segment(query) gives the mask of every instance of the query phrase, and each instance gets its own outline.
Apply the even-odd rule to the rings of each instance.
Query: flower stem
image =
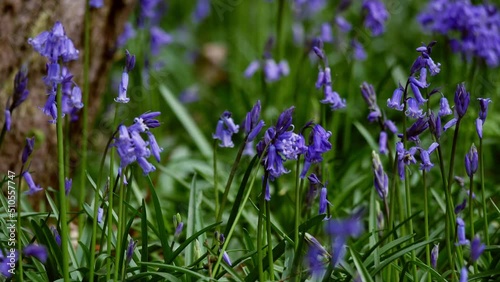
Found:
[[[425,232],[425,241],[429,240],[429,218],[428,199],[429,194],[428,192],[429,188],[427,185],[426,177],[426,173],[425,168],[422,172],[422,176],[424,193],[424,212]],[[430,258],[430,248],[429,244],[426,244],[426,262],[429,267],[431,265]],[[432,280],[430,274],[428,273],[427,277],[429,282]]]
[[[262,185],[262,189],[261,196],[259,202],[258,220],[257,227],[257,247],[258,261],[258,265],[259,281],[265,281],[264,277],[263,268],[263,262],[262,241],[262,228],[263,222],[262,224],[263,210],[263,203],[265,200],[265,187],[267,179],[267,173],[266,171],[264,178],[265,178]]]
[[[23,164],[21,168],[21,172],[19,175],[17,190],[17,202],[16,206],[17,224],[16,230],[18,255],[18,260],[22,262],[22,243],[21,234],[22,230],[21,217],[21,197],[22,193],[21,189],[22,175],[24,169],[24,165]],[[19,281],[24,281],[23,274],[23,264],[19,262],[18,266],[19,272]]]
[[[266,226],[267,240],[268,250],[269,268],[269,272],[270,274],[269,279],[274,282],[274,264],[273,253],[271,226],[272,228],[271,218],[270,202],[265,200],[266,215],[266,221],[267,219]]]
[[[479,160],[480,164],[481,184],[481,190],[482,204],[483,212],[484,230],[484,234],[486,242],[486,246],[490,245],[489,235],[488,230],[489,230],[488,226],[489,226],[487,213],[487,209],[485,193],[484,178],[484,173],[483,152],[483,145],[482,138],[480,138],[479,143]],[[491,255],[488,251],[488,257],[491,262]]]
[[[470,225],[470,237],[472,241],[474,237],[475,236],[474,225],[474,218],[473,199],[473,189],[474,185],[473,184],[474,174],[471,174],[470,179],[469,199],[469,203]],[[475,262],[473,263],[474,273],[478,273],[477,262]]]
[[[295,251],[295,255],[298,255],[297,250],[298,252],[299,240],[299,227],[301,219],[300,204],[301,203],[300,198],[300,189],[301,185],[299,185],[300,171],[300,158],[301,156],[299,155],[296,165],[295,194],[296,203],[295,204],[295,230],[294,235]]]
[[[64,281],[69,281],[69,252],[68,248],[69,244],[69,235],[67,217],[66,210],[67,212],[67,201],[65,191],[65,178],[64,155],[63,121],[62,114],[62,97],[61,84],[57,84],[57,121],[56,125],[57,129],[57,141],[58,163],[59,196],[59,221],[61,225],[61,242],[62,264],[62,269]]]
[[[118,211],[118,225],[116,233],[117,235],[117,243],[115,248],[116,252],[116,258],[114,272],[114,279],[118,281],[119,270],[121,262],[123,259],[122,240],[123,236],[124,222],[125,218],[124,213],[124,199],[125,195],[124,191],[126,187],[123,183],[124,175],[124,170],[120,176],[119,194]],[[124,277],[120,277],[123,279],[124,281]]]
[[[83,85],[83,104],[84,104],[82,116],[82,149],[80,173],[79,181],[80,179],[78,202],[78,206],[82,207],[85,200],[85,195],[86,189],[84,189],[85,183],[85,171],[87,167],[88,132],[88,124],[89,80],[90,56],[90,11],[89,0],[86,1],[84,32],[84,54]],[[78,220],[79,234],[82,234],[85,221],[84,213],[81,213]]]
[[[220,218],[219,217],[219,205],[218,186],[218,182],[217,163],[217,144],[216,140],[214,140],[213,145],[213,175],[214,181],[213,179],[214,187],[215,207],[215,213],[216,219]],[[215,221],[218,222],[217,220]]]

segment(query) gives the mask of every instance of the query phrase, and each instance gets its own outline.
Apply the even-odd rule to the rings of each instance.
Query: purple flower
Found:
[[[128,74],[133,68],[135,64],[135,55],[131,55],[126,49],[126,62],[123,70],[120,84],[119,89],[119,94],[117,98],[115,98],[115,102],[122,103],[127,103],[131,100],[127,97],[127,91],[129,79],[129,75]]]
[[[224,252],[222,256],[222,257],[224,261],[227,265],[232,266],[232,263],[228,254],[226,253],[228,252]]]
[[[65,194],[68,195],[69,195],[70,192],[72,187],[72,179],[70,178],[65,178]]]
[[[332,260],[333,267],[336,267],[343,258],[345,254],[345,245],[349,237],[358,238],[364,230],[362,221],[360,220],[361,214],[355,214],[348,218],[344,219],[340,219],[330,220],[326,226],[326,232],[331,236],[333,240],[332,245],[332,251],[333,255]]]
[[[440,100],[440,109],[438,113],[438,116],[444,116],[449,115],[453,113],[451,109],[450,108],[448,101],[445,97],[442,97]]]
[[[154,56],[158,55],[160,51],[160,48],[171,43],[172,43],[173,39],[172,36],[159,27],[155,26],[154,26],[150,28],[151,40],[151,44],[150,46],[151,50],[151,54]]]
[[[319,206],[319,210],[318,214],[325,214],[327,211],[327,205],[331,204],[330,203],[327,198],[327,189],[326,187],[322,187],[320,191]]]
[[[477,118],[476,121],[476,130],[479,138],[482,139],[483,137],[483,121],[479,118]]]
[[[443,126],[443,130],[445,131],[450,128],[454,126],[458,121],[458,120],[456,117],[454,118],[449,121]]]
[[[324,42],[330,43],[333,42],[333,38],[332,29],[331,25],[328,23],[323,23],[321,26],[320,39]]]
[[[351,45],[353,49],[353,55],[354,59],[360,61],[364,61],[367,57],[367,56],[366,52],[363,46],[358,40],[354,39],[351,41]]]
[[[42,245],[30,244],[31,245],[27,245],[23,250],[24,255],[27,256],[32,256],[36,258],[42,262],[43,263],[45,263],[48,257],[47,247],[46,249],[46,247]]]
[[[427,86],[423,85],[426,87],[422,87],[422,83],[421,85],[413,76],[411,77],[410,78],[410,88],[411,88],[415,98],[418,103],[418,105],[421,105],[428,101],[424,98],[423,97],[419,89],[420,88],[426,88]]]
[[[470,241],[466,239],[465,232],[465,223],[462,218],[458,217],[456,218],[457,230],[457,237],[458,243],[455,244],[458,245],[467,245],[471,242]]]
[[[422,170],[429,171],[434,165],[430,160],[430,154],[440,145],[436,142],[432,143],[428,149],[429,150],[425,150],[419,147],[421,160],[422,162],[420,168]]]
[[[28,186],[29,190],[25,192],[28,195],[32,195],[38,192],[43,190],[43,189],[40,185],[36,185],[33,180],[31,174],[28,172],[30,171],[25,171],[22,175],[24,178]]]
[[[468,271],[466,266],[463,266],[461,270],[459,282],[467,282],[468,280]]]
[[[433,115],[435,114],[431,112],[428,120],[429,128],[431,132],[436,138],[437,139],[439,139],[442,133],[441,119],[439,115]]]
[[[97,216],[97,222],[100,223],[102,222],[104,214],[104,211],[102,207],[98,207]]]
[[[335,91],[333,91],[332,86],[331,76],[331,72],[329,67],[326,67],[324,71],[323,81],[320,83],[323,87],[324,99],[320,101],[321,103],[326,104],[330,104],[331,109],[334,110],[341,109],[346,107],[345,100],[346,99],[341,99],[339,94]],[[318,85],[318,83],[315,84]]]
[[[398,87],[393,93],[392,98],[388,99],[387,101],[387,105],[388,107],[399,111],[403,111],[404,107],[404,106],[401,102],[403,94],[405,89],[403,88],[401,84],[400,83]]]
[[[250,112],[247,113],[246,117],[242,126],[244,130],[248,137],[247,138],[247,142],[250,142],[254,140],[263,127],[265,125],[263,120],[259,120],[261,109],[261,107],[260,100],[258,100]]]
[[[178,238],[182,232],[184,225],[183,221],[182,223],[181,221],[176,227],[174,235],[174,237]]]
[[[361,90],[362,96],[368,105],[369,111],[370,109],[370,113],[368,116],[368,120],[371,122],[376,121],[383,116],[377,104],[377,98],[373,85],[363,82],[364,83],[360,86]]]
[[[405,166],[412,164],[415,164],[416,162],[414,155],[417,151],[417,147],[412,147],[408,150],[405,150],[402,142],[397,142],[396,145],[397,160],[399,161],[397,162],[398,168],[398,172],[401,180],[405,179]]]
[[[341,32],[346,33],[347,33],[352,29],[352,25],[343,17],[342,16],[338,16],[336,17],[335,18],[335,24],[337,25]]]
[[[251,62],[249,66],[245,69],[244,74],[245,77],[248,78],[252,77],[256,71],[258,71],[260,67],[260,62],[257,60],[255,60]]]
[[[411,97],[407,100],[408,107],[405,113],[406,116],[413,118],[421,118],[425,116],[423,113],[423,110],[419,108],[419,103],[418,105],[417,100]]]
[[[58,232],[56,227],[52,226],[50,228],[54,236],[55,241],[58,246],[61,246],[61,238]]]
[[[436,44],[436,41],[431,41],[428,45],[424,45],[417,48],[416,51],[421,53],[421,54],[415,61],[412,66],[410,70],[411,74],[412,75],[419,71],[423,68],[427,68],[432,76],[433,76],[440,72],[440,63],[436,64],[432,59],[430,55],[432,51],[432,47]]]
[[[435,244],[431,252],[431,264],[434,269],[438,268],[437,267],[437,263],[439,252],[439,244]]]
[[[119,36],[117,39],[116,44],[118,48],[125,46],[129,39],[135,37],[136,33],[131,23],[130,22],[126,22],[128,23],[125,23],[123,31]]]
[[[374,175],[374,185],[377,192],[380,198],[385,201],[388,195],[388,177],[384,170],[378,154],[375,153],[375,151],[372,151],[372,167]]]
[[[385,155],[388,153],[387,140],[387,134],[385,131],[381,131],[379,137],[379,153]]]
[[[476,262],[485,249],[485,245],[481,243],[480,238],[477,236],[475,236],[471,244],[471,258],[472,262]]]
[[[134,251],[137,243],[137,241],[133,241],[135,240],[131,238],[128,245],[126,253],[126,264],[129,264],[132,258],[133,254]]]
[[[274,59],[269,58],[264,61],[263,69],[266,81],[269,82],[273,82],[278,80],[283,77],[288,75],[289,73],[289,67],[287,61],[283,60],[278,63],[276,63]]]
[[[51,31],[44,31],[34,38],[29,38],[28,43],[41,55],[48,58],[51,62],[56,63],[62,57],[63,62],[67,62],[78,59],[79,51],[75,49],[72,41],[66,35],[64,31],[64,27],[62,26],[61,22],[57,21]]]
[[[407,129],[406,134],[407,140],[414,141],[418,141],[419,139],[419,135],[423,132],[429,127],[428,118],[426,117],[420,117]],[[399,137],[403,137],[402,135],[398,135]]]
[[[22,164],[24,165],[27,161],[29,157],[32,153],[34,148],[35,141],[35,137],[31,137],[33,138],[26,138],[26,144],[24,148],[23,147],[22,160]]]
[[[383,2],[378,0],[365,0],[362,5],[362,9],[365,14],[364,21],[364,26],[371,30],[373,36],[378,36],[385,32],[385,28],[384,26],[389,16],[387,11]]]
[[[210,1],[208,0],[198,0],[192,15],[192,17],[195,23],[198,23],[204,20],[210,13]]]
[[[465,159],[465,164],[466,172],[469,177],[473,177],[474,172],[475,174],[478,168],[478,153],[476,148],[474,144],[471,145],[470,151],[466,154]]]
[[[6,131],[10,131],[11,127],[11,114],[10,110],[6,109],[5,110],[4,114],[5,120],[5,125]]]
[[[481,119],[484,125],[487,115],[488,111],[488,105],[491,101],[491,99],[489,98],[479,98],[477,99],[479,102],[480,108],[479,115],[479,119]]]
[[[313,128],[309,136],[309,145],[305,154],[305,161],[303,169],[300,175],[301,179],[305,177],[308,170],[313,163],[320,163],[323,159],[322,154],[332,149],[332,145],[328,140],[331,135],[331,131],[326,131],[320,124],[316,124]]]
[[[454,213],[457,214],[464,210],[466,206],[467,202],[467,198],[464,198],[464,199],[461,204],[457,205],[454,210]]]
[[[234,145],[231,139],[233,134],[238,132],[239,126],[235,124],[233,120],[229,111],[225,111],[219,120],[216,128],[216,132],[212,135],[213,139],[217,139],[221,141],[219,144],[220,147],[228,147],[232,148]]]
[[[309,246],[309,248],[305,258],[306,262],[313,277],[319,279],[326,268],[326,259],[330,256],[323,246],[319,242],[316,238],[305,232],[305,239]]]
[[[8,109],[10,115],[11,114],[12,114],[15,108],[16,108],[24,102],[27,98],[29,94],[29,92],[27,88],[28,80],[27,69],[24,65],[18,72],[15,77],[14,82],[14,91],[12,96],[13,98],[12,105],[8,106],[9,103],[7,101],[6,109]]]
[[[103,0],[90,0],[89,3],[90,7],[95,8],[100,8],[104,5]]]
[[[464,116],[467,111],[469,105],[470,99],[470,93],[466,91],[464,82],[456,86],[457,87],[454,98],[455,105],[455,109],[459,119],[460,119]]]
[[[390,129],[388,130],[394,134],[397,134],[398,132],[398,131],[397,127],[393,121],[389,120],[385,120],[384,125],[385,128]]]

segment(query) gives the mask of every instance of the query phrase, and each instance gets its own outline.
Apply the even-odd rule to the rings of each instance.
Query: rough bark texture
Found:
[[[37,136],[30,170],[36,182],[45,188],[49,186],[57,187],[57,155],[55,125],[48,123],[49,117],[45,116],[39,108],[45,104],[46,98],[45,87],[42,81],[45,71],[46,59],[37,54],[27,42],[29,37],[34,37],[44,30],[50,30],[55,21],[61,21],[67,34],[80,52],[80,58],[68,66],[75,76],[74,80],[82,87],[83,75],[83,51],[85,0],[1,0],[0,7],[0,124],[4,123],[3,111],[8,97],[12,94],[13,80],[16,73],[23,64],[28,65],[28,86],[30,93],[28,99],[14,111],[12,118],[12,130],[6,134],[0,153],[0,174],[7,174],[7,169],[19,173],[21,152],[24,146],[26,137]],[[91,10],[91,26],[90,89],[89,105],[85,105],[89,111],[89,123],[93,121],[99,108],[100,95],[105,89],[106,78],[116,50],[115,43],[135,5],[136,0],[106,0],[103,8]],[[72,150],[78,149],[82,125],[78,122],[71,125]],[[77,165],[73,163],[73,168]]]

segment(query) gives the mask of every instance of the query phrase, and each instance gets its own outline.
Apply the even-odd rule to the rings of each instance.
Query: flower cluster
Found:
[[[326,232],[331,236],[333,240],[332,245],[332,261],[333,267],[337,267],[337,266],[343,258],[345,254],[345,245],[350,237],[355,238],[359,237],[364,230],[363,224],[361,220],[361,217],[363,213],[363,210],[359,210],[361,211],[356,212],[348,218],[344,219],[340,219],[330,220],[326,226]]]
[[[287,76],[290,72],[289,66],[287,60],[281,60],[280,62],[276,62],[271,55],[271,49],[273,45],[273,40],[271,37],[267,42],[265,48],[264,55],[262,60],[255,60],[251,62],[244,72],[244,77],[248,78],[252,77],[260,68],[262,68],[266,82],[273,82],[277,81],[283,77]]]
[[[362,5],[362,9],[365,13],[364,22],[365,27],[369,29],[373,36],[378,36],[385,32],[385,23],[389,16],[388,11],[387,11],[383,2],[379,0],[365,0]]]
[[[485,61],[488,66],[495,67],[500,64],[500,35],[498,31],[500,28],[500,12],[497,7],[487,2],[481,4],[475,5],[468,1],[439,0],[429,2],[428,6],[417,18],[425,30],[445,35],[451,38],[450,44],[453,51],[462,53],[469,59],[474,56],[480,58]]]
[[[66,63],[70,61],[78,59],[79,51],[74,46],[73,42],[66,35],[63,26],[60,22],[56,22],[51,31],[45,31],[41,33],[34,38],[30,38],[28,42],[37,52],[48,59],[47,68],[47,75],[43,80],[47,86],[48,98],[43,110],[45,114],[52,117],[51,123],[55,123],[57,118],[56,94],[58,85],[61,85],[62,95],[62,114],[73,114],[73,120],[76,119],[75,113],[84,106],[81,101],[82,97],[80,89],[73,80],[73,76],[65,66],[61,66],[61,62]]]
[[[233,148],[234,144],[232,140],[232,135],[239,131],[239,125],[236,125],[231,117],[231,112],[225,111],[221,116],[217,124],[216,131],[213,135],[213,139],[220,140],[219,147],[228,147]]]
[[[313,50],[318,57],[322,60],[324,66],[320,66],[317,80],[315,85],[317,89],[323,88],[324,99],[319,102],[325,104],[329,104],[332,110],[336,110],[341,109],[346,107],[345,99],[340,98],[340,96],[337,92],[332,89],[332,85],[331,70],[328,65],[328,61],[324,52],[320,47],[314,46]],[[323,45],[320,41],[319,46]]]
[[[134,124],[128,127],[122,124],[118,128],[118,137],[115,137],[113,145],[116,149],[120,158],[120,172],[128,165],[136,161],[146,175],[155,170],[156,168],[147,160],[152,154],[157,161],[160,162],[160,152],[162,151],[157,142],[154,135],[149,130],[160,126],[160,122],[154,118],[160,115],[160,112],[147,112],[134,119]],[[148,138],[148,142],[143,139],[144,133]]]
[[[293,128],[292,121],[292,114],[294,110],[294,106],[282,112],[279,117],[276,125],[268,128],[265,133],[264,137],[257,145],[257,154],[262,157],[262,162],[268,176],[264,178],[266,189],[266,193],[265,197],[269,202],[270,198],[269,185],[269,180],[273,180],[281,176],[281,175],[289,172],[284,166],[283,164],[286,160],[297,159],[298,155],[305,153],[307,149],[304,138],[303,136],[295,133],[288,129]]]
[[[127,93],[129,77],[128,73],[134,68],[135,64],[135,55],[131,55],[127,49],[126,51],[126,61],[125,65],[123,69],[121,80],[119,88],[119,93],[117,98],[115,98],[115,102],[122,103],[127,103],[131,100],[127,97]]]

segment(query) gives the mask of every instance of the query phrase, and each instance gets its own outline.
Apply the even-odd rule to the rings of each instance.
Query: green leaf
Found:
[[[148,181],[151,194],[155,211],[155,217],[158,229],[159,238],[162,248],[164,255],[164,261],[166,262],[171,261],[172,255],[172,251],[168,242],[168,233],[165,227],[164,218],[158,196],[156,192],[150,177],[148,175]]]
[[[142,201],[141,223],[141,236],[142,240],[141,257],[141,262],[147,262],[149,258],[148,245],[148,225],[146,207],[144,199]],[[141,265],[141,272],[147,272],[147,266],[145,265]]]
[[[350,247],[350,252],[352,256],[354,263],[359,274],[364,282],[373,282],[372,276],[370,274],[363,264],[359,255],[356,251],[351,248]]]

